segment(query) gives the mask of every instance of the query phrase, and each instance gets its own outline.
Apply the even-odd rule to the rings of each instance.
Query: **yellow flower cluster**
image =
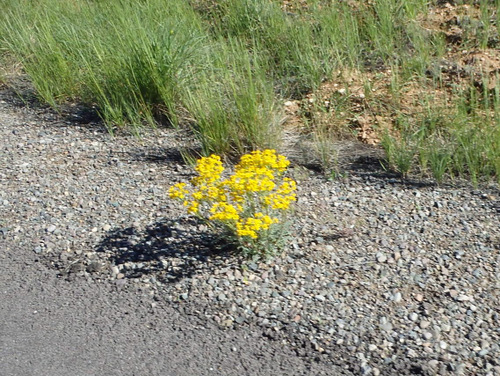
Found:
[[[282,173],[286,170],[290,163],[285,157],[280,155],[276,155],[276,151],[271,149],[261,151],[253,151],[252,153],[242,156],[240,162],[236,168],[236,171],[241,170],[253,170],[257,171],[263,169],[267,170],[269,172],[275,170]]]
[[[193,185],[200,186],[206,184],[211,184],[220,179],[221,175],[224,170],[220,157],[216,155],[212,155],[209,157],[205,157],[198,160],[195,169],[199,176],[193,180]]]
[[[269,206],[273,209],[285,210],[289,207],[292,202],[296,200],[296,196],[294,192],[296,191],[296,182],[290,179],[285,177],[282,184],[279,187],[275,193],[270,194],[264,198],[264,203]]]
[[[255,151],[242,157],[239,164],[235,168],[235,173],[231,178],[226,181],[226,185],[231,193],[231,199],[237,202],[241,202],[248,198],[248,193],[253,192],[272,192],[276,187],[276,180],[280,178],[290,163],[284,156],[276,155],[275,150],[267,150],[263,151]]]
[[[296,183],[291,179],[283,176],[290,163],[284,156],[277,155],[275,150],[258,151],[242,156],[240,161],[235,167],[234,173],[227,178],[222,177],[224,170],[220,157],[213,155],[197,160],[196,171],[198,175],[191,182],[195,190],[190,194],[183,182],[170,187],[169,194],[171,198],[182,200],[187,208],[189,213],[198,215],[223,224],[235,233],[240,240],[258,240],[270,229],[273,224],[278,224],[290,206],[296,199]]]
[[[210,210],[211,215],[208,220],[218,220],[223,222],[228,221],[239,221],[239,214],[242,210],[241,205],[234,206],[230,204],[223,202],[215,202]]]
[[[170,198],[175,199],[179,199],[183,200],[189,193],[189,191],[185,189],[186,185],[185,183],[178,183],[169,189],[169,194]]]
[[[268,215],[263,215],[265,214],[258,212],[260,213],[256,213],[255,218],[248,218],[245,220],[241,220],[236,223],[237,234],[240,236],[247,236],[253,239],[258,239],[258,232],[262,230],[268,230],[271,225],[280,221],[276,218],[272,218]]]

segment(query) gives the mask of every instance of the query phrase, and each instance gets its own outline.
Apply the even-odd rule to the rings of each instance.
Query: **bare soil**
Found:
[[[433,107],[441,108],[446,112],[460,90],[474,85],[480,92],[493,90],[498,84],[498,76],[500,69],[500,57],[499,42],[495,26],[491,30],[490,35],[481,36],[476,33],[482,29],[480,18],[480,7],[477,1],[459,5],[444,1],[439,3],[417,21],[430,35],[441,35],[445,41],[445,54],[439,61],[435,61],[428,69],[425,77],[417,77],[404,82],[400,91],[395,93],[391,86],[395,76],[401,72],[392,72],[391,67],[378,64],[362,71],[356,70],[338,71],[333,78],[323,83],[318,89],[301,99],[286,101],[285,106],[288,126],[296,130],[301,129],[305,132],[315,129],[328,129],[335,138],[340,139],[354,138],[368,145],[379,145],[382,134],[387,130],[397,133],[395,126],[397,117],[403,115],[413,119],[426,113],[425,100],[430,100]],[[288,11],[307,8],[307,1],[283,1],[283,10]],[[496,24],[496,13],[492,8],[490,16],[491,26]],[[371,5],[352,1],[350,5],[354,8]],[[479,38],[485,38],[487,44],[481,48]]]

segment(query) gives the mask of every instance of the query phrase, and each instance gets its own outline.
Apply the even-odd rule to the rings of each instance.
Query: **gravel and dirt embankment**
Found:
[[[237,257],[217,250],[203,225],[184,215],[176,203],[168,201],[166,190],[172,184],[190,179],[192,171],[181,162],[178,151],[179,138],[171,131],[161,129],[139,140],[131,136],[110,137],[101,127],[75,115],[62,117],[47,110],[23,107],[5,90],[0,97],[0,362],[3,375],[266,375],[500,375],[500,203],[498,186],[493,184],[475,188],[458,181],[438,187],[430,182],[411,180],[403,183],[369,165],[345,158],[346,178],[331,181],[297,166],[292,172],[300,187],[292,241],[285,253],[266,263],[248,262],[242,268]]]

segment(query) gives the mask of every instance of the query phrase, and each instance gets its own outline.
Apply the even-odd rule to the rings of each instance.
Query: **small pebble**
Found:
[[[387,256],[383,253],[380,252],[376,254],[376,258],[379,263],[383,263],[387,261]]]
[[[397,303],[401,302],[402,298],[402,294],[399,292],[398,292],[393,295],[393,300],[396,304]]]
[[[482,357],[486,356],[489,352],[489,350],[488,349],[484,349],[480,351],[479,350],[478,354],[481,358]]]
[[[423,320],[422,320],[419,325],[421,329],[425,329],[430,326],[431,323],[429,321]]]
[[[119,272],[119,270],[118,266],[114,265],[111,268],[111,270],[112,274],[116,277]]]
[[[449,332],[451,329],[451,325],[445,323],[441,325],[441,330],[444,332]]]
[[[439,361],[435,359],[433,359],[429,361],[428,364],[431,368],[435,368],[439,365]]]

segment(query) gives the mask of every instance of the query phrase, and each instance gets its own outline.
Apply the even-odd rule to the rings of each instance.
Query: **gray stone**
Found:
[[[402,294],[400,292],[396,292],[393,296],[393,300],[396,304],[397,303],[401,302],[402,298]]]
[[[317,300],[322,302],[325,301],[325,297],[321,295],[316,295],[315,297]]]
[[[376,254],[376,256],[377,262],[381,263],[385,263],[387,261],[387,257],[384,253],[380,252]]]
[[[103,268],[103,266],[101,262],[97,261],[92,261],[86,268],[87,272],[91,273],[95,273],[100,272]]]
[[[430,322],[426,320],[422,320],[419,325],[421,329],[425,329],[429,327],[431,323]]]

